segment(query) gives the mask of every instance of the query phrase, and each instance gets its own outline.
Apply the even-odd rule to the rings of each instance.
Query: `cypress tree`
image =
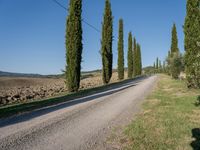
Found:
[[[139,44],[139,60],[140,68],[140,72],[139,72],[141,76],[142,72],[142,57],[141,50],[141,46]]]
[[[104,84],[105,84],[109,83],[110,79],[112,76],[112,69],[113,57],[112,50],[113,26],[113,18],[111,9],[111,5],[109,0],[106,0],[105,3],[104,18],[102,26],[102,37],[101,46],[102,64],[103,65],[102,72],[102,76]]]
[[[168,52],[168,57],[172,56],[171,55],[171,52],[169,50]]]
[[[168,55],[166,59],[167,64],[166,69],[167,74],[170,75],[171,74],[170,71],[170,64],[171,54],[171,50],[169,50],[168,53]]]
[[[162,64],[160,59],[159,62],[159,69],[162,69]]]
[[[159,71],[161,74],[162,70],[162,64],[160,59],[159,61]]]
[[[184,30],[185,36],[185,43],[184,41],[185,47],[185,52],[186,50],[185,57],[185,61],[186,75],[188,87],[200,88],[200,46],[199,41],[200,43],[200,1],[198,0],[187,0],[187,14],[185,20]]]
[[[132,43],[132,34],[133,33],[129,32],[128,43],[128,78],[132,78],[133,76],[133,58]]]
[[[82,12],[82,0],[70,0],[69,10],[69,14],[67,18],[66,27],[66,42],[65,40],[66,48],[66,55],[67,69],[66,74],[68,90],[71,92],[73,92],[78,91],[80,84],[80,79],[82,52],[82,24],[81,20],[82,20],[81,16]]]
[[[170,70],[170,74],[174,79],[178,79],[181,71],[182,71],[182,57],[180,53],[174,53],[172,57],[171,57],[169,61],[170,61],[169,66]]]
[[[181,65],[182,60],[181,62],[181,57],[178,46],[178,40],[177,35],[176,26],[174,23],[172,29],[172,34],[171,49],[170,53],[167,55],[171,55],[169,56],[168,57],[168,61],[167,59],[169,67],[169,72],[174,79],[178,79],[179,75],[181,71],[182,63]]]
[[[171,50],[170,55],[173,56],[175,52],[176,53],[179,53],[178,43],[178,39],[177,34],[176,26],[177,25],[173,24],[172,31],[171,47]]]
[[[156,66],[155,67],[155,62],[154,62],[153,66],[154,70]]]
[[[153,68],[153,73],[156,73],[156,65],[154,61]]]
[[[139,44],[137,42],[137,46],[136,59],[136,76],[138,76],[142,74],[142,67],[141,54],[141,48]]]
[[[166,73],[166,63],[167,62],[163,61],[163,72]]]
[[[157,56],[156,63],[156,68],[158,71],[159,65],[159,58]]]
[[[119,21],[119,30],[118,45],[118,79],[120,80],[124,79],[124,46],[123,42],[124,44],[123,35],[124,37],[123,28],[123,21],[121,18]]]
[[[138,68],[137,63],[137,45],[136,38],[134,38],[134,41],[133,46],[134,44],[133,51],[133,74],[135,78],[137,75],[137,66]]]

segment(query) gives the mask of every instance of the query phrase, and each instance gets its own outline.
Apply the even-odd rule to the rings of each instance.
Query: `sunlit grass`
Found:
[[[125,133],[129,141],[129,145],[123,149],[144,150],[142,149],[151,150],[179,150],[200,149],[200,142],[198,136],[200,137],[200,133],[193,133],[198,131],[197,128],[200,128],[200,107],[195,106],[195,102],[197,101],[197,97],[200,93],[200,90],[191,90],[187,89],[185,83],[181,81],[172,80],[169,76],[164,75],[160,75],[160,79],[156,88],[152,94],[147,99],[144,105],[144,112],[138,115],[137,119],[135,120],[126,128]]]

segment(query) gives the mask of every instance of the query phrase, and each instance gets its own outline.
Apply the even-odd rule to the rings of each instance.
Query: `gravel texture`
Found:
[[[140,110],[140,106],[144,97],[151,92],[156,82],[157,78],[158,77],[154,76],[145,79],[135,80],[111,89],[105,92],[99,93],[57,105],[45,108],[10,118],[0,120],[0,149],[11,150],[49,150],[75,150],[82,149],[80,150],[97,149],[117,149],[106,143],[106,138],[111,132],[114,126],[123,125],[130,121],[133,116]]]

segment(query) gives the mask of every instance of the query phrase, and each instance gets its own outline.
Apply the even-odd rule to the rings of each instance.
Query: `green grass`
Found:
[[[16,104],[13,104],[5,106],[0,107],[0,118],[3,118],[18,114],[37,109],[53,105],[69,101],[74,99],[79,98],[100,92],[106,91],[107,90],[114,86],[116,86],[124,84],[136,79],[138,79],[136,78],[134,79],[129,79],[114,83],[113,83],[106,85],[93,88],[82,90],[76,93],[70,93],[63,95],[51,98],[40,100],[35,100],[33,101]],[[137,77],[139,78],[141,77]]]
[[[157,86],[153,93],[149,96],[144,104],[144,111],[140,114],[137,117],[125,130],[125,135],[129,141],[123,149],[144,150],[193,150],[191,149],[200,150],[200,106],[198,107],[194,104],[197,100],[197,96],[200,94],[200,90],[191,90],[187,89],[185,83],[181,81],[172,80],[169,76],[161,75]]]

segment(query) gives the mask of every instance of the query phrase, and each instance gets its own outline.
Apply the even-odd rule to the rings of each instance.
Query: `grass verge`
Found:
[[[178,81],[172,80],[169,76],[161,75],[157,86],[153,93],[149,96],[143,106],[144,110],[141,114],[139,114],[136,118],[125,130],[125,136],[128,142],[125,144],[124,149],[131,150],[192,150],[190,149],[199,150],[200,148],[200,108],[194,104],[197,100],[197,96],[200,94],[200,90],[191,90],[187,89],[185,83],[182,81]]]
[[[37,100],[32,101],[23,103],[9,105],[0,107],[0,118],[3,118],[22,113],[49,106],[65,102],[86,96],[100,92],[103,92],[113,87],[117,87],[127,83],[144,77],[143,75],[142,77],[138,77],[134,79],[129,79],[114,83],[113,83],[106,85],[88,89],[82,90],[76,93],[71,93],[64,95],[46,99],[40,100],[37,101]]]

